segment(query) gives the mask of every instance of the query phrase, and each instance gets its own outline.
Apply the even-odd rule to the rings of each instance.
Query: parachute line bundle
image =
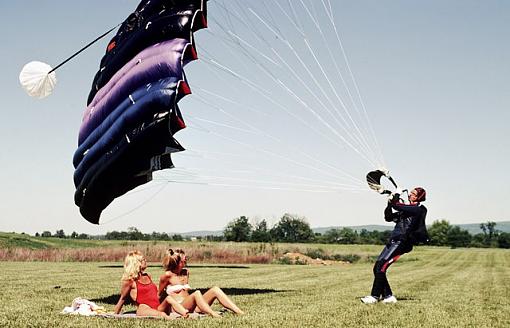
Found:
[[[152,180],[152,172],[173,167],[171,153],[185,150],[174,138],[174,134],[186,126],[177,104],[180,99],[191,92],[182,68],[189,62],[198,58],[193,39],[194,31],[207,27],[206,10],[206,0],[142,0],[133,13],[128,16],[108,45],[92,84],[78,137],[78,147],[73,157],[75,192],[75,203],[80,209],[82,216],[91,223],[98,224],[102,212],[114,199],[139,186]]]

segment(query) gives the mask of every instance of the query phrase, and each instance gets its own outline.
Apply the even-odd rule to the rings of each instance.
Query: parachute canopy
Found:
[[[75,202],[84,218],[97,225],[102,212],[114,199],[139,186],[152,180],[152,172],[173,167],[170,153],[185,150],[174,137],[175,133],[184,128],[185,124],[177,103],[184,96],[191,92],[182,68],[189,62],[197,58],[196,50],[193,41],[193,32],[206,27],[206,0],[143,0],[122,24],[108,45],[92,84],[78,137],[78,147],[73,157],[75,191]]]

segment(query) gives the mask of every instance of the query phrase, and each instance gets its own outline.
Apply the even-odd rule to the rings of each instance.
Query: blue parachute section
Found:
[[[84,218],[93,224],[98,224],[102,211],[115,199],[136,187],[152,180],[152,172],[173,167],[170,153],[185,150],[174,137],[175,133],[184,128],[185,124],[177,104],[182,97],[190,93],[183,69],[186,63],[197,58],[193,40],[193,32],[206,26],[206,0],[146,0],[141,2],[133,13],[126,19],[108,45],[92,85],[79,133],[77,149],[73,157],[73,164],[75,168],[74,181],[76,187],[75,202]]]

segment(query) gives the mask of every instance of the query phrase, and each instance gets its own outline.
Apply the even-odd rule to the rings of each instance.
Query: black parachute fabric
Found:
[[[97,91],[106,84],[113,75],[118,70],[138,53],[147,47],[159,42],[176,38],[193,38],[190,33],[207,26],[206,17],[206,7],[205,0],[152,0],[141,2],[138,7],[125,21],[121,26],[117,34],[110,40],[105,54],[101,60],[99,71],[95,75],[90,93],[88,98],[87,105],[92,101]]]
[[[152,172],[173,167],[171,153],[185,150],[173,136],[186,126],[177,104],[180,99],[191,92],[184,74],[183,65],[197,58],[192,33],[207,26],[206,15],[206,0],[143,0],[123,23],[108,45],[92,85],[80,130],[78,147],[73,158],[75,168],[74,179],[76,190],[74,197],[83,217],[91,223],[98,224],[102,212],[114,199],[139,186],[152,180]]]
[[[384,187],[381,182],[381,178],[384,176],[385,177],[392,183],[395,188],[397,188],[397,186],[395,182],[391,176],[389,176],[388,172],[384,170],[373,170],[375,171],[370,171],[366,176],[366,180],[368,184],[371,189],[380,193],[392,193],[387,190]]]

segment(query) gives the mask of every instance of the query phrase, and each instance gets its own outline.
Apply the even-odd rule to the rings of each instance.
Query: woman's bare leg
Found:
[[[200,291],[195,291],[185,299],[182,303],[182,305],[190,311],[192,311],[196,308],[202,312],[210,315],[214,317],[221,317],[218,313],[211,308],[209,304],[205,301],[204,297],[201,293]]]
[[[216,299],[226,308],[232,310],[234,313],[239,314],[244,314],[244,312],[236,306],[236,305],[219,287],[215,286],[211,288],[204,294],[203,293],[203,297],[208,304],[211,305],[214,301]]]
[[[147,305],[145,304],[140,304],[137,309],[136,311],[136,315],[139,316],[149,316],[160,317],[164,318],[168,320],[171,319],[175,319],[168,315],[164,312],[153,309]]]
[[[159,305],[158,310],[164,312],[168,314],[170,313],[172,309],[177,313],[184,317],[188,317],[188,310],[181,304],[175,299],[171,296],[167,296],[161,304]]]

